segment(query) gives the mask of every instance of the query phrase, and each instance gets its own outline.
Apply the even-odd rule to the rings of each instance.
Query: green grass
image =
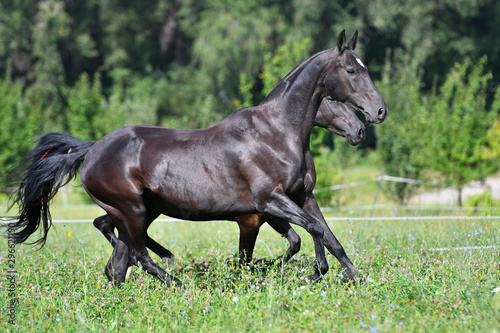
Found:
[[[500,221],[486,218],[471,220],[412,220],[404,221],[337,221],[328,223],[365,279],[362,285],[348,285],[340,277],[341,271],[336,260],[329,254],[330,271],[320,283],[307,284],[303,278],[312,272],[313,246],[311,238],[299,228],[295,228],[303,239],[301,252],[282,268],[270,267],[237,268],[238,226],[231,222],[157,222],[152,225],[150,234],[177,255],[176,264],[167,271],[184,281],[185,291],[165,287],[137,268],[123,290],[112,288],[102,270],[111,254],[111,247],[90,223],[59,223],[50,231],[48,244],[40,252],[26,245],[16,247],[15,262],[15,296],[19,301],[16,311],[16,327],[8,324],[7,307],[12,298],[7,293],[7,241],[1,240],[0,283],[0,331],[6,331],[162,331],[195,331],[226,332],[230,331],[319,332],[354,331],[379,332],[441,332],[494,331],[500,327],[500,292],[495,292],[500,285],[500,236]],[[263,227],[259,236],[254,257],[259,258],[275,258],[284,252],[287,242],[268,227]],[[491,247],[482,249],[430,251],[429,248],[460,247],[464,246]]]
[[[346,216],[345,220],[328,223],[365,280],[361,285],[351,285],[342,280],[339,264],[329,253],[330,271],[320,283],[307,284],[303,278],[312,272],[314,250],[311,237],[300,228],[295,228],[302,238],[302,251],[283,267],[256,267],[240,269],[237,265],[238,226],[231,222],[155,222],[150,229],[150,235],[176,254],[176,264],[167,270],[184,282],[184,291],[168,288],[137,268],[123,290],[111,287],[103,271],[111,253],[111,247],[91,223],[57,223],[50,232],[47,244],[40,252],[27,245],[17,246],[15,256],[15,298],[8,294],[9,282],[7,241],[0,238],[0,331],[128,331],[293,332],[415,332],[442,332],[497,331],[500,324],[500,262],[500,221],[485,217],[471,220],[416,220],[412,217],[430,215],[499,215],[497,211],[446,210],[441,207],[404,207],[395,205],[384,192],[383,186],[375,207],[371,207],[378,184],[373,182],[363,186],[344,189],[343,204],[324,214],[328,216]],[[77,190],[59,194],[50,208],[54,219],[93,219],[103,213],[97,206],[84,204],[84,194]],[[258,239],[254,257],[272,259],[286,251],[287,241],[264,225]],[[372,179],[381,174],[370,168],[359,167],[345,177],[347,182]],[[410,217],[401,221],[378,220],[364,221],[350,220],[346,218],[371,216]],[[10,325],[7,306],[13,298],[18,300],[15,326]],[[6,200],[0,200],[0,215],[6,215]],[[442,251],[430,251],[436,248],[456,248]],[[456,249],[475,246],[483,248]]]

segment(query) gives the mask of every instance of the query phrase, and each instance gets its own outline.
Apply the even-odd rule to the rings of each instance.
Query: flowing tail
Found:
[[[42,225],[40,238],[30,244],[45,245],[48,232],[52,224],[49,208],[49,204],[59,189],[75,178],[85,156],[95,141],[83,141],[64,133],[49,133],[40,138],[36,147],[30,152],[15,166],[8,173],[11,179],[20,179],[17,191],[12,195],[13,201],[9,209],[18,203],[19,207],[19,215],[13,218],[7,225],[9,229],[9,238],[13,239],[15,243],[23,243]]]

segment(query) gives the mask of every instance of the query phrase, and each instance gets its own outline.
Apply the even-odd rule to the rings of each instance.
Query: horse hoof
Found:
[[[355,285],[361,285],[365,284],[367,279],[364,277],[353,277],[355,278],[350,279],[350,283],[354,284]]]
[[[313,274],[306,277],[305,280],[308,283],[317,283],[322,280],[322,276],[319,274]]]
[[[254,266],[268,266],[269,264],[268,260],[264,259],[265,258],[262,258],[255,260],[253,263]]]
[[[169,266],[173,266],[175,262],[175,256],[171,255],[173,256],[170,256],[161,258],[161,261],[167,265],[169,268]]]
[[[172,277],[168,283],[169,288],[170,287],[175,286],[173,287],[178,288],[182,290],[185,290],[185,288],[180,280],[174,277]]]
[[[125,282],[121,282],[116,280],[113,280],[113,284],[116,288],[120,290],[124,290],[124,288]]]
[[[281,257],[279,257],[275,259],[265,259],[263,258],[255,260],[253,263],[254,266],[269,267],[274,267],[281,268],[283,261]]]

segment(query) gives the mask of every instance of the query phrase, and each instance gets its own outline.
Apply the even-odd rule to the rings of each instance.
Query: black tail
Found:
[[[30,244],[40,244],[42,248],[46,241],[48,232],[52,224],[49,208],[49,204],[59,189],[75,178],[85,156],[95,141],[83,141],[63,133],[49,133],[40,138],[36,147],[15,166],[8,173],[10,179],[18,179],[19,189],[12,195],[13,201],[9,209],[18,203],[19,207],[19,215],[12,219],[12,222],[8,223],[9,231],[14,229],[14,233],[9,233],[9,238],[14,239],[15,243],[24,243],[42,224],[41,237]]]

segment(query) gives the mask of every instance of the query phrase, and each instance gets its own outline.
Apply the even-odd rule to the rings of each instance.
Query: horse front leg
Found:
[[[314,282],[319,281],[323,275],[327,273],[328,269],[328,265],[325,254],[323,237],[324,233],[323,228],[318,220],[307,213],[294,202],[284,193],[280,190],[275,190],[267,197],[263,206],[263,212],[279,219],[289,221],[304,228],[312,237],[314,242],[317,267],[316,265],[315,273],[307,277],[307,280]]]
[[[337,259],[344,269],[346,274],[349,279],[355,281],[356,279],[356,268],[348,257],[344,249],[340,243],[330,229],[327,224],[325,220],[317,202],[314,196],[311,193],[306,199],[303,208],[306,212],[318,220],[323,230],[323,238],[325,246],[332,255]]]
[[[287,221],[277,219],[274,217],[270,217],[267,222],[272,228],[288,240],[289,246],[287,250],[284,255],[277,258],[280,262],[286,262],[290,260],[294,255],[300,251],[301,245],[301,239],[299,235],[295,231]]]

